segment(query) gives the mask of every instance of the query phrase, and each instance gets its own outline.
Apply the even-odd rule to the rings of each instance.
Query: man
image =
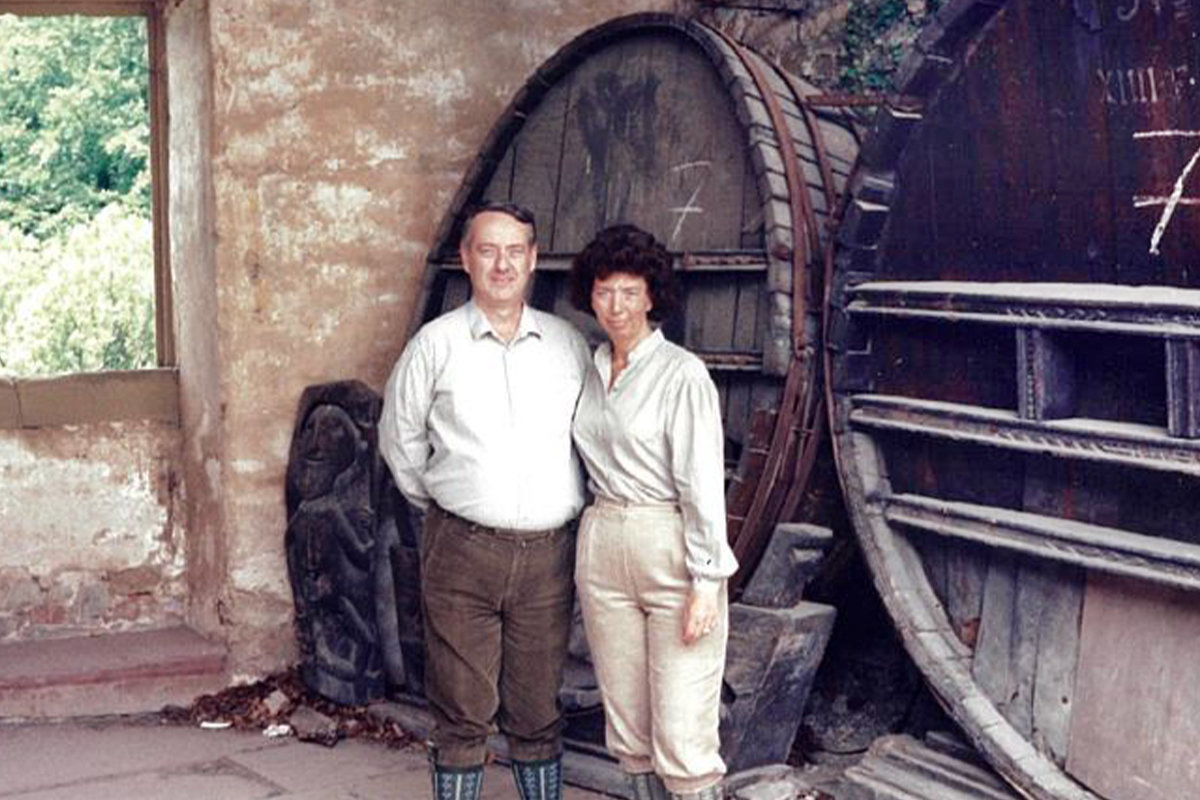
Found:
[[[558,800],[561,795],[562,718],[558,700],[573,605],[574,519],[583,505],[582,478],[571,440],[571,417],[591,358],[585,340],[568,322],[526,306],[526,290],[537,261],[535,222],[530,212],[513,205],[491,203],[478,208],[466,222],[459,254],[472,286],[472,300],[422,327],[405,348],[387,384],[379,445],[398,486],[411,504],[427,511],[421,542],[422,601],[427,649],[426,692],[435,721],[432,743],[434,799],[474,800],[480,793],[487,736],[494,721],[507,738],[521,800]]]

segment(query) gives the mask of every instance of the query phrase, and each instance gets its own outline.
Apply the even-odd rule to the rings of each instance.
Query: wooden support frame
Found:
[[[1042,453],[1061,458],[1113,464],[1200,477],[1200,443],[1173,437],[1160,428],[1137,424],[1085,419],[1057,420],[1031,420],[1011,411],[938,401],[919,400],[892,396],[859,394],[853,396],[849,421],[856,429],[887,430],[977,444],[1026,453]]]
[[[1017,350],[1018,412],[1022,418],[1036,420],[1062,419],[1074,416],[1077,404],[1074,365],[1070,355],[1051,332],[1035,329],[1022,328],[1017,331]]]
[[[1038,557],[1043,560],[1066,563],[1107,573],[1134,577],[1161,585],[1194,590],[1200,589],[1200,546],[1061,518],[968,503],[947,501],[915,495],[895,495],[877,502],[889,523],[938,535]]]
[[[1192,439],[1200,439],[1200,342],[1193,340],[1181,340],[1167,339],[1166,344],[1168,427],[1171,436]]]

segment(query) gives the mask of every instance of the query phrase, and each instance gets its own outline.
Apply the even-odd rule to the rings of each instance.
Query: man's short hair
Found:
[[[479,215],[486,212],[495,212],[504,214],[523,224],[528,225],[530,229],[529,245],[537,244],[537,231],[535,217],[532,211],[518,204],[507,201],[484,200],[479,203],[468,208],[462,230],[462,238],[465,240],[474,219]]]

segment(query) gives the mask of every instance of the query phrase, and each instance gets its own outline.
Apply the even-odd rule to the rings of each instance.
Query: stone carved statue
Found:
[[[381,473],[376,444],[376,425],[381,407],[381,398],[359,381],[348,381],[309,387],[301,397],[286,476],[287,530],[285,540],[301,660],[301,673],[306,685],[323,696],[342,704],[359,705],[385,696],[388,682],[403,683],[403,663],[399,656],[389,543],[376,521]]]

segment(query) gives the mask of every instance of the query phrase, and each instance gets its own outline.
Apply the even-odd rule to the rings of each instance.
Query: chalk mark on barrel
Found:
[[[1170,195],[1166,197],[1143,196],[1135,195],[1133,199],[1135,208],[1162,205],[1164,209],[1151,237],[1149,253],[1154,256],[1159,254],[1159,245],[1168,225],[1173,217],[1176,207],[1180,205],[1200,205],[1200,199],[1183,197],[1184,184],[1200,158],[1200,147],[1193,154],[1177,178]],[[1200,138],[1200,131],[1170,130],[1161,131],[1142,131],[1133,133],[1133,139],[1160,138]]]
[[[671,207],[668,211],[678,215],[669,242],[674,243],[679,237],[684,222],[689,214],[703,214],[703,207],[694,205],[704,187],[708,176],[708,169],[713,162],[706,160],[696,161],[683,163],[672,167],[670,172],[679,173],[689,169],[702,168],[706,171],[699,181],[684,205]]]
[[[1131,0],[1130,5],[1125,8],[1117,7],[1117,18],[1123,22],[1130,22],[1138,13],[1141,6],[1141,0]],[[1170,4],[1173,8],[1173,15],[1176,20],[1186,19],[1188,15],[1188,0],[1171,0]],[[1168,4],[1163,0],[1149,0],[1149,4],[1156,16],[1162,17],[1164,10],[1171,14],[1171,9],[1163,7]]]

